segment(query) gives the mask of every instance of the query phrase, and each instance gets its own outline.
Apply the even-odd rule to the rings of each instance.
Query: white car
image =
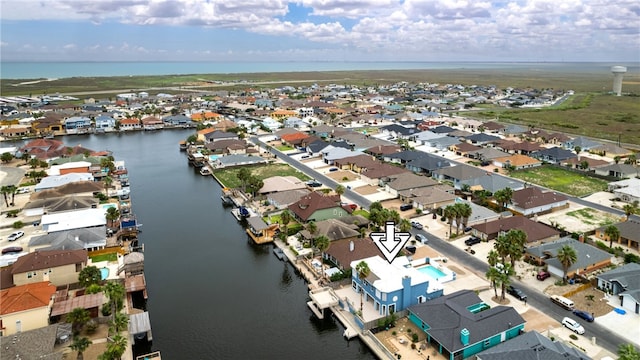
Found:
[[[564,317],[562,321],[562,325],[570,330],[575,332],[576,333],[581,335],[585,333],[585,330],[582,325],[581,325],[576,321],[568,317]]]
[[[18,231],[9,235],[7,239],[11,242],[12,241],[14,241],[24,236],[24,232],[22,231]]]

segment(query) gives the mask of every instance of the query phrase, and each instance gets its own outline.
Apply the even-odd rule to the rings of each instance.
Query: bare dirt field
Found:
[[[338,171],[330,172],[325,175],[327,176],[334,180],[338,182],[348,181],[352,181],[358,179],[358,175],[354,173],[349,171],[340,170]]]
[[[544,292],[550,295],[562,295],[567,297],[573,301],[575,305],[575,308],[593,313],[595,317],[604,315],[614,310],[614,308],[608,304],[606,300],[604,300],[604,292],[592,287],[581,291],[573,295],[567,296],[565,294],[577,288],[580,285],[570,285],[562,286],[550,285]]]

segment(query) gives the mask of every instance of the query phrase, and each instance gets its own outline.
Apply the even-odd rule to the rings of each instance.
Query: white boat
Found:
[[[199,170],[199,171],[201,175],[206,176],[208,176],[212,174],[210,169],[208,167],[204,166]]]

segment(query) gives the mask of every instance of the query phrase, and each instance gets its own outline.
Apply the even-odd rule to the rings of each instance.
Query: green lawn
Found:
[[[550,166],[543,166],[522,170],[514,171],[509,174],[512,177],[531,183],[536,184],[571,195],[579,197],[606,190],[607,186],[607,182],[603,180],[591,177],[559,168]]]
[[[280,146],[276,146],[276,149],[280,151],[287,151],[295,149],[291,146],[287,145],[278,145]]]
[[[293,176],[305,181],[310,180],[311,178],[286,164],[268,164],[264,165],[230,168],[226,169],[217,169],[213,171],[214,175],[220,180],[225,187],[232,188],[236,188],[241,185],[237,175],[241,168],[248,168],[253,176],[256,176],[263,180],[273,176]]]
[[[117,253],[114,252],[114,253],[103,254],[90,257],[95,264],[95,262],[108,261],[117,261]]]

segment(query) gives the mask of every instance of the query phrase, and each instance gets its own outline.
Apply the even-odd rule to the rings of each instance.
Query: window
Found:
[[[28,272],[27,274],[27,278],[29,278],[29,279],[36,275],[36,273],[34,272]]]
[[[483,344],[483,347],[486,348],[490,347],[491,342],[490,339],[486,339]]]

